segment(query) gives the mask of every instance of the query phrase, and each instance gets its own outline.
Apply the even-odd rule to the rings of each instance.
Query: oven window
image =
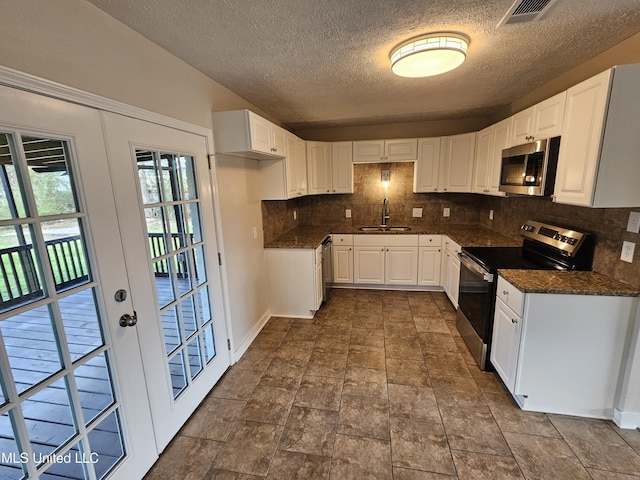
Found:
[[[460,273],[459,296],[458,300],[459,308],[482,340],[487,344],[490,340],[490,328],[492,309],[494,298],[493,283],[484,280],[483,276],[461,264],[460,269]]]

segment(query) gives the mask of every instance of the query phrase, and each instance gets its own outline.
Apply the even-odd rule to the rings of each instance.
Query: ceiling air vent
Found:
[[[558,0],[516,0],[499,23],[497,27],[507,24],[519,23],[533,21],[540,19]]]

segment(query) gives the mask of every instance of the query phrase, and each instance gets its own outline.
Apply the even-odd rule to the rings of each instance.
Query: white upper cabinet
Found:
[[[394,162],[415,161],[417,157],[417,149],[418,139],[412,139],[375,140],[369,141],[357,141],[353,142],[353,163],[379,163]]]
[[[300,197],[307,194],[306,153],[305,142],[289,132],[285,132],[284,158],[270,159],[264,159],[259,162],[261,185],[261,200],[283,200]]]
[[[488,181],[489,173],[491,168],[490,163],[492,151],[493,133],[494,135],[493,125],[478,132],[477,139],[475,164],[472,191],[475,193],[489,193]]]
[[[477,193],[499,196],[505,196],[505,193],[499,191],[502,160],[502,150],[510,147],[510,137],[511,119],[507,119],[484,129],[478,132],[476,145],[474,177],[472,192]]]
[[[445,137],[418,139],[418,153],[414,168],[414,193],[447,192],[471,192],[476,136],[476,132]]]
[[[640,64],[616,66],[569,89],[567,95],[554,196],[554,202],[593,207],[640,207],[640,162],[637,157],[640,150],[640,137],[638,127],[640,119]]]
[[[435,138],[424,138],[418,139],[417,161],[414,164],[414,184],[413,191],[416,193],[420,192],[425,193],[438,191],[438,186],[440,162],[440,155],[441,139],[437,137]]]
[[[307,173],[306,150],[306,146],[304,141],[292,134],[287,134],[287,170],[288,176],[287,181],[289,194],[289,198],[303,196],[307,194]]]
[[[332,187],[332,170],[331,147],[331,143],[325,142],[318,142],[308,141],[306,144],[307,154],[308,194],[322,194],[331,193]]]
[[[342,194],[354,193],[353,167],[353,149],[352,142],[335,142],[331,144],[332,170],[332,193]]]
[[[523,111],[516,114],[511,117],[511,140],[510,145],[515,146],[546,138],[549,138],[561,135],[565,102],[566,92],[562,92],[531,107]]]
[[[476,132],[465,134],[442,137],[441,150],[441,163],[440,170],[439,191],[446,192],[471,192],[476,138]]]
[[[307,149],[308,193],[313,194],[353,193],[354,188],[353,183],[352,142],[316,142],[308,141]]]
[[[490,195],[506,196],[506,193],[499,190],[501,176],[502,160],[502,150],[512,147],[510,134],[511,130],[511,123],[508,118],[494,125],[494,131],[492,147],[491,168],[489,172],[488,183]]]
[[[212,121],[215,144],[215,151],[219,153],[239,156],[261,160],[286,156],[286,131],[265,119],[248,110],[235,110],[237,111],[212,112]]]

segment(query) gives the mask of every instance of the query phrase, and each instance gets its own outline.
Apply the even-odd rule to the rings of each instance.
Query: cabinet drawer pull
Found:
[[[519,322],[515,319],[511,319],[511,320],[513,324],[517,324]]]
[[[509,295],[509,291],[505,290],[502,291],[503,295]]]

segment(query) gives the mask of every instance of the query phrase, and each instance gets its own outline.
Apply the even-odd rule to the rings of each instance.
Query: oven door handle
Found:
[[[466,267],[482,276],[483,280],[489,283],[492,283],[494,279],[494,275],[477,263],[467,255],[463,252],[459,252],[458,255],[461,263]]]

